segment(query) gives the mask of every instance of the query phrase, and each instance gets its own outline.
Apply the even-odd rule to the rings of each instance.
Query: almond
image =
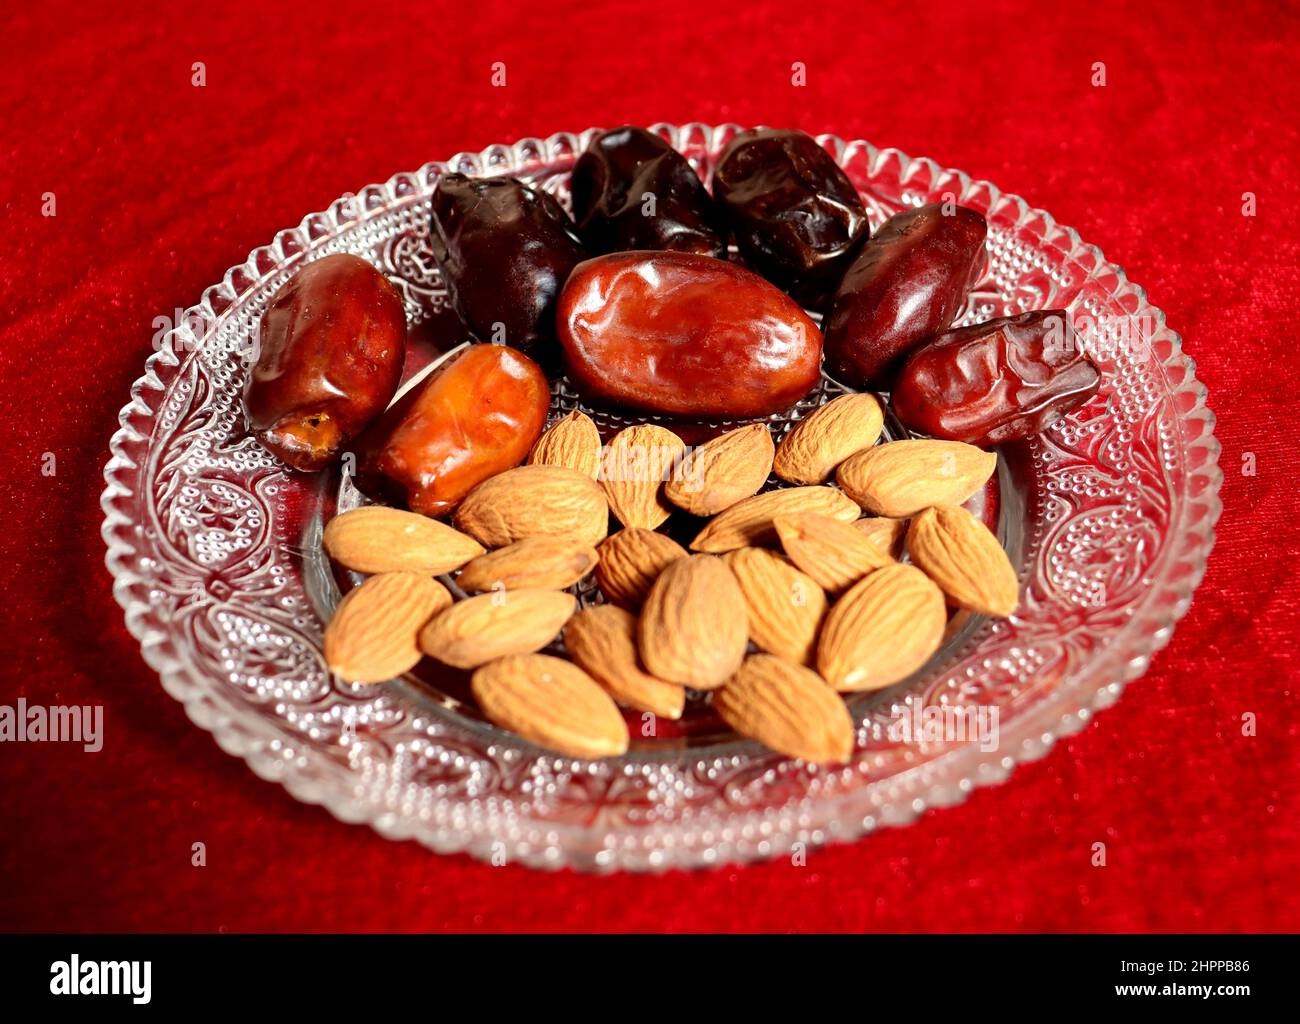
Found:
[[[728,553],[722,557],[737,579],[745,599],[749,637],[759,648],[799,664],[812,663],[815,655],[817,636],[827,608],[827,599],[820,587],[808,576],[793,566],[785,557],[764,548],[745,547]]]
[[[907,543],[912,562],[929,576],[957,607],[994,616],[1007,616],[1014,612],[1019,602],[1019,584],[1016,572],[1005,551],[992,532],[978,519],[966,510],[955,506],[940,506],[927,509],[913,519],[908,534]]]
[[[626,724],[614,701],[580,667],[557,657],[535,654],[505,656],[476,670],[471,681],[471,691],[488,720],[542,747],[570,757],[595,758],[623,755],[630,741]]]
[[[846,394],[818,408],[794,427],[777,448],[773,467],[778,477],[788,482],[799,484],[815,484],[827,481],[839,464],[856,453],[875,445],[883,429],[883,412],[879,402],[872,394]]]
[[[666,566],[677,559],[688,557],[685,549],[665,535],[641,528],[629,528],[614,533],[601,544],[598,550],[599,560],[596,570],[596,578],[601,590],[610,601],[625,608],[639,609],[654,581]]]
[[[637,619],[630,612],[612,605],[602,605],[585,609],[572,618],[565,627],[564,636],[566,647],[576,663],[586,671],[617,700],[628,706],[673,720],[679,719],[684,708],[685,690],[679,685],[663,681],[646,672],[640,661],[637,646]]]
[[[563,537],[539,535],[524,539],[474,559],[463,568],[456,581],[464,590],[471,592],[492,590],[545,589],[561,590],[571,586],[592,571],[597,562],[597,550],[586,542]]]
[[[770,433],[763,423],[755,423],[718,436],[695,449],[679,463],[665,489],[665,496],[677,506],[697,516],[711,516],[758,492],[767,480],[772,470],[774,447]]]
[[[842,489],[869,514],[905,519],[932,505],[963,503],[982,488],[996,468],[997,455],[961,442],[915,439],[897,441],[875,447],[851,457],[837,470],[837,481]]]
[[[425,653],[448,665],[464,669],[473,668],[500,657],[537,651],[553,640],[574,611],[577,602],[573,596],[564,592],[525,589],[484,594],[455,603],[429,621],[419,633],[419,645]]]
[[[747,658],[735,675],[714,695],[713,706],[725,722],[742,735],[760,742],[779,753],[813,762],[846,763],[851,757],[855,740],[854,725],[842,698],[811,670],[767,654],[757,654]]]
[[[875,570],[854,586],[831,608],[822,630],[818,648],[818,667],[822,677],[840,691],[862,691],[879,689],[901,681],[923,666],[940,646],[946,622],[946,611],[942,592],[926,575],[912,565],[898,564]]]
[[[344,597],[326,628],[323,641],[324,657],[331,672],[345,680],[356,683],[373,683],[388,680],[413,668],[422,656],[416,637],[422,625],[452,601],[450,593],[439,583],[423,573],[392,572],[372,576]]]
[[[902,557],[909,519],[892,519],[884,517],[865,517],[854,521],[851,525],[870,540],[880,550],[890,558],[896,561]]]
[[[775,527],[784,550],[794,564],[830,593],[837,594],[845,590],[872,570],[891,564],[893,560],[850,524],[814,512],[776,517]]]
[[[351,510],[333,518],[323,532],[323,546],[331,558],[350,569],[367,574],[408,571],[434,575],[451,572],[482,553],[485,549],[475,539],[446,524],[415,513],[382,506],[367,506]]]
[[[514,468],[482,482],[470,491],[457,510],[454,519],[456,526],[490,548],[503,547],[523,538],[537,535],[564,536],[595,546],[605,537],[608,527],[608,508],[603,489],[589,477],[568,467],[534,465]]]
[[[600,478],[614,516],[626,526],[653,529],[665,521],[671,513],[672,507],[664,496],[664,486],[685,452],[684,442],[670,430],[656,425],[640,425],[623,429],[611,439],[603,451]]]
[[[538,439],[527,460],[528,464],[551,465],[570,468],[594,479],[598,476],[601,453],[601,442],[599,432],[594,422],[582,412],[575,410],[554,424]]]
[[[823,514],[847,522],[856,519],[860,513],[858,506],[840,490],[825,486],[807,486],[769,491],[743,500],[727,509],[705,525],[690,546],[693,551],[717,553],[747,546],[755,546],[773,542],[776,538],[773,521],[777,516],[808,512]]]
[[[637,627],[641,659],[648,672],[664,680],[700,689],[715,689],[734,673],[743,659],[747,644],[747,626],[743,593],[731,571],[716,556],[696,555],[671,563],[659,576],[650,589]]]

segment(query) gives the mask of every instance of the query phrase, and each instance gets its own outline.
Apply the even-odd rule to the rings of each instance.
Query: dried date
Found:
[[[432,199],[431,247],[452,300],[465,326],[481,341],[508,344],[546,362],[554,348],[554,311],[556,298],[573,267],[587,257],[568,216],[552,195],[512,178],[471,178],[457,173],[442,177]]]
[[[320,471],[388,405],[399,383],[405,351],[406,323],[402,299],[392,284],[369,262],[351,254],[335,254],[305,265],[272,299],[259,326],[259,354],[244,401],[250,425],[261,444],[292,467],[304,471]]]
[[[476,484],[522,462],[543,430],[551,397],[547,377],[533,360],[508,346],[474,345],[455,356],[401,398],[358,442],[358,485],[367,493],[405,502],[412,511],[437,517],[453,509]]]
[[[1046,310],[997,319],[942,333],[913,353],[899,374],[892,395],[893,408],[904,426],[934,437],[987,447],[1036,435],[1088,400],[1100,387],[1100,372],[1081,350],[1065,310]]]
[[[728,262],[692,253],[614,253],[582,263],[573,273],[561,296],[557,324],[571,379],[585,397],[627,408],[694,418],[760,416],[788,407],[809,391],[819,378],[821,335],[814,323],[793,300],[756,274]]]
[[[726,212],[739,249],[747,264],[808,307],[821,308],[833,293],[852,257],[869,233],[865,210],[854,186],[836,162],[812,137],[800,131],[764,129],[741,132],[730,142],[722,154],[714,174],[714,195]]]
[[[687,159],[659,136],[637,127],[624,127],[597,134],[575,164],[570,183],[574,216],[580,235],[592,254],[631,250],[672,250],[724,257],[726,250],[721,214]]]
[[[960,310],[982,266],[987,225],[983,216],[968,208],[930,204],[892,216],[864,246],[844,276],[825,325],[827,369],[837,379],[856,388],[885,389],[909,352],[928,338],[948,328]]]

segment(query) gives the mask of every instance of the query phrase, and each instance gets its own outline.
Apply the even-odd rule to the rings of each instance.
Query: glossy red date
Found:
[[[896,415],[905,426],[933,437],[988,447],[1037,435],[1097,393],[1101,375],[1081,349],[1065,310],[1047,310],[994,320],[942,333],[913,353],[899,374],[891,398]]]
[[[818,381],[822,338],[815,324],[792,299],[754,273],[724,261],[692,254],[639,252],[605,255],[578,265],[561,295],[556,322],[571,378],[584,397],[626,408],[693,418],[762,416],[791,406]]]
[[[888,389],[891,378],[911,350],[930,337],[950,327],[982,267],[987,224],[982,214],[966,208],[931,204],[892,216],[866,244],[845,274],[824,327],[828,372],[840,381],[857,388]]]
[[[473,345],[447,362],[400,399],[358,442],[358,483],[364,492],[404,502],[412,511],[437,517],[453,509],[475,485],[520,463],[529,452],[545,426],[550,397],[549,383],[544,373],[530,358],[508,346]]]
[[[402,298],[390,282],[367,261],[351,254],[337,254],[309,263],[275,294],[259,325],[259,354],[244,401],[249,422],[259,441],[287,464],[301,471],[321,470],[387,406],[398,386],[405,352],[406,322]]]

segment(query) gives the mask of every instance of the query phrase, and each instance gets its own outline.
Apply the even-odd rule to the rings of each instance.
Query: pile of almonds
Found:
[[[540,437],[526,464],[498,474],[471,490],[448,523],[378,505],[336,516],[325,529],[324,548],[338,563],[370,577],[342,600],[325,633],[325,658],[338,677],[358,684],[384,681],[411,669],[424,655],[472,673],[471,690],[489,720],[553,752],[584,758],[615,756],[627,750],[629,732],[617,704],[673,719],[681,716],[687,688],[712,692],[713,706],[731,728],[782,753],[816,762],[846,762],[854,746],[854,725],[840,694],[886,688],[919,670],[943,643],[951,608],[1004,617],[1018,605],[1018,576],[992,532],[960,506],[982,488],[996,468],[996,454],[955,441],[903,440],[878,445],[884,414],[870,394],[848,394],[821,406],[774,446],[765,424],[743,426],[692,450],[662,425],[629,426],[603,446],[594,422],[573,411]],[[708,520],[687,549],[657,530],[678,507]],[[568,589],[592,572],[607,602],[580,610]],[[433,577],[458,571],[457,585],[472,596],[459,602]],[[561,636],[571,661],[538,652]],[[791,486],[759,493],[772,473]],[[610,511],[623,527],[609,535]]]

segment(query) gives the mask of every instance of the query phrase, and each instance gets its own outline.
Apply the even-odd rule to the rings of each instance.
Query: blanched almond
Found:
[[[463,669],[473,668],[500,657],[537,651],[554,640],[575,609],[576,600],[570,593],[528,589],[484,594],[455,603],[429,621],[419,633],[419,646],[428,655],[446,664]]]
[[[364,506],[338,515],[326,525],[323,536],[323,546],[331,558],[350,569],[367,574],[407,571],[436,575],[453,571],[482,553],[485,549],[475,539],[446,524],[419,514],[383,506]]]

